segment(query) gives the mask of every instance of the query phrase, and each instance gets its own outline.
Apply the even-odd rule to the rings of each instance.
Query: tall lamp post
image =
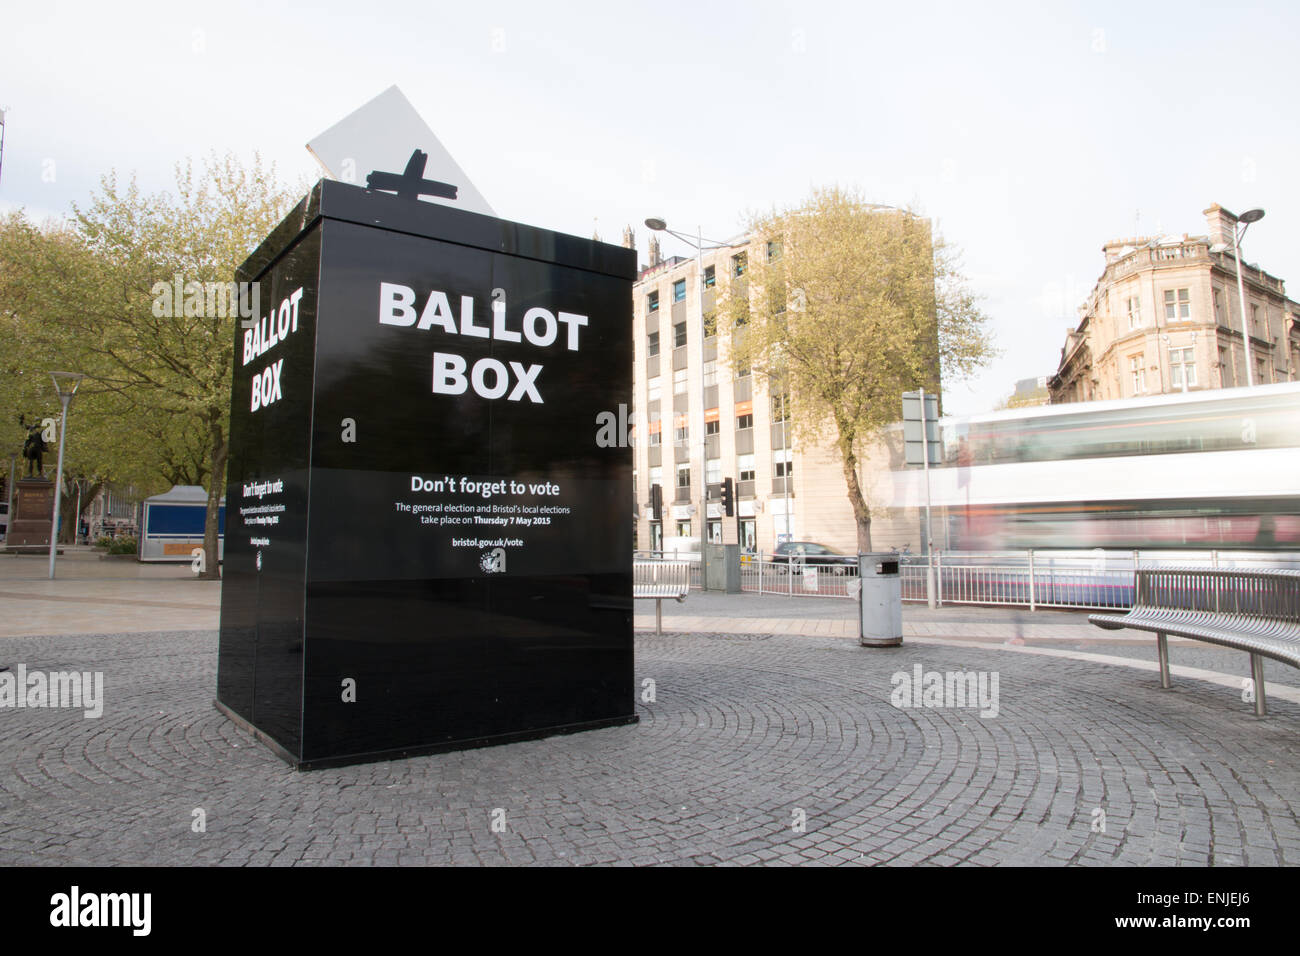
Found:
[[[697,227],[697,233],[694,238],[668,228],[664,219],[654,217],[645,219],[645,225],[653,231],[665,232],[696,249],[697,269],[697,282],[699,293],[700,317],[701,367],[700,415],[701,462],[700,467],[701,491],[700,507],[701,525],[701,590],[707,589],[707,563],[708,523],[707,500],[707,437],[704,422],[704,401],[705,391],[703,363],[703,344],[705,337],[705,298],[702,256],[705,249],[727,248],[730,244],[702,237],[702,227]]]
[[[58,540],[61,505],[61,492],[68,407],[84,376],[82,374],[66,372],[50,372],[51,376],[62,406],[59,437],[59,450],[54,491],[54,509],[50,540],[49,561],[49,579],[55,579],[55,564]]]
[[[17,473],[17,465],[18,455],[10,454],[9,459],[9,468],[6,483],[6,523],[5,540],[8,541],[13,521],[13,488]]]
[[[1237,219],[1242,225],[1239,231],[1234,225],[1232,246],[1236,265],[1236,278],[1241,316],[1246,366],[1247,386],[1253,386],[1253,362],[1250,338],[1250,327],[1246,312],[1246,306],[1240,249],[1240,243],[1250,224],[1258,221],[1264,217],[1265,211],[1260,208],[1253,208],[1242,213]],[[1211,251],[1227,251],[1227,244],[1221,244],[1213,247]]]

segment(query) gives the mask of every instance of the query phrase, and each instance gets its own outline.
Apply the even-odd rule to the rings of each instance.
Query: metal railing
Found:
[[[1203,565],[1213,568],[1260,569],[1270,567],[1300,567],[1300,555],[1257,552],[1190,551],[1184,552],[1078,552],[1033,550],[1013,552],[937,552],[930,558],[935,574],[937,604],[997,605],[1070,609],[1127,609],[1133,604],[1135,567]],[[857,568],[776,561],[763,552],[741,554],[740,578],[742,592],[800,597],[835,597],[856,599],[858,591]],[[902,598],[906,602],[925,602],[927,561],[923,555],[899,554]],[[688,555],[690,588],[698,590],[702,587],[699,553]],[[636,552],[637,559],[672,561],[687,558],[687,553]]]
[[[740,572],[742,592],[753,592],[761,594],[782,594],[790,596],[840,597],[857,598],[858,569],[854,566],[821,565],[805,562],[772,561],[761,553],[742,555]]]
[[[1117,552],[1113,551],[1065,552],[1033,550],[1018,552],[938,552],[930,558],[935,570],[937,603],[1026,606],[1030,608],[1125,609],[1133,605],[1136,567],[1185,566],[1190,563],[1207,565],[1211,568],[1230,567],[1246,569],[1296,565],[1299,555],[1252,552]],[[905,556],[901,569],[904,601],[925,601],[927,560],[922,556]]]
[[[954,562],[952,556],[938,554],[934,557],[936,604],[1025,605],[1032,610],[1039,608],[1127,608],[1133,601],[1133,567],[1087,567],[1055,560],[1045,563],[1031,552],[1025,552],[1021,561],[1008,561],[1004,555],[983,564],[964,554]],[[926,602],[926,561],[922,558],[909,561],[900,568],[904,601]]]

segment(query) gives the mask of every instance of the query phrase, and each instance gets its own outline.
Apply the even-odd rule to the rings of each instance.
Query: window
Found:
[[[715,267],[711,265],[705,268],[704,273],[704,287],[709,288],[714,287],[716,283]]]
[[[705,430],[706,436],[712,435],[716,435],[720,433],[720,421],[716,420],[705,422]]]
[[[772,417],[772,422],[779,422],[788,420],[788,406],[789,402],[787,393],[773,393],[771,397]]]
[[[1140,354],[1130,358],[1130,368],[1133,394],[1138,394],[1145,391],[1145,385],[1143,363],[1144,355]]]
[[[737,457],[737,462],[739,481],[751,481],[755,480],[755,458],[754,454],[745,454]]]
[[[747,253],[742,252],[732,257],[732,269],[734,277],[739,277],[745,274],[747,270]]]
[[[648,340],[648,357],[653,357],[659,355],[659,331],[649,333]]]
[[[674,335],[674,347],[681,347],[687,345],[687,327],[685,322],[673,325]]]
[[[753,429],[753,417],[752,413],[737,416],[737,422],[736,426],[738,430],[743,429]]]
[[[661,446],[662,438],[662,429],[655,429],[649,433],[649,445],[652,447]]]
[[[1251,320],[1251,330],[1252,334],[1258,334],[1259,330],[1259,310],[1258,305],[1252,303],[1250,306]]]
[[[1266,370],[1265,361],[1262,357],[1256,360],[1256,373],[1255,378],[1256,384],[1268,384],[1272,380],[1267,375]]]
[[[1194,362],[1193,348],[1182,348],[1180,349],[1170,349],[1169,353],[1171,366],[1170,377],[1171,387],[1188,387],[1197,385],[1196,368]]]
[[[722,471],[721,460],[718,458],[706,460],[706,481],[710,484],[720,484],[722,481]]]
[[[711,544],[722,544],[722,521],[714,519],[708,522],[708,539]]]
[[[652,403],[661,400],[661,376],[655,376],[648,379],[648,401]]]
[[[703,333],[705,338],[711,337],[717,335],[717,314],[713,310],[704,314],[703,321]]]
[[[737,379],[751,375],[751,369],[749,363],[746,361],[738,361],[736,366],[735,373]]]
[[[656,312],[659,307],[659,295],[658,291],[653,291],[648,294],[647,299],[647,312]]]
[[[703,369],[703,383],[704,387],[709,387],[717,384],[717,363],[715,359],[704,362]]]
[[[1126,301],[1129,329],[1136,329],[1140,327],[1142,323],[1139,297],[1129,297]]]
[[[686,295],[686,283],[685,279],[681,279],[674,282],[673,287],[673,302],[684,302]]]
[[[687,391],[687,386],[688,370],[684,368],[673,371],[673,390],[674,394],[685,394]]]
[[[1219,363],[1221,371],[1221,381],[1225,387],[1235,387],[1235,369],[1228,350],[1225,346],[1218,349],[1219,357]]]
[[[654,466],[649,469],[649,482],[651,486],[662,485],[662,467],[658,466]]]
[[[773,315],[782,315],[787,311],[788,299],[784,282],[774,282],[769,287],[769,306],[770,310]]]
[[[691,483],[690,474],[690,465],[685,463],[677,465],[677,488],[689,488]]]
[[[677,521],[677,535],[680,537],[687,537],[691,536],[691,524],[689,520]]]
[[[1167,321],[1183,321],[1190,320],[1190,291],[1186,288],[1174,290],[1164,290],[1165,317]]]
[[[774,476],[779,478],[792,476],[792,450],[788,448],[773,451],[774,472]]]
[[[1219,288],[1215,287],[1212,292],[1214,313],[1216,321],[1221,321],[1222,317],[1221,292]]]
[[[767,244],[767,260],[770,262],[780,259],[782,254],[782,247],[780,242],[775,242],[769,241]]]
[[[684,447],[689,444],[689,426],[685,424],[675,426],[674,432],[674,442],[679,446]]]

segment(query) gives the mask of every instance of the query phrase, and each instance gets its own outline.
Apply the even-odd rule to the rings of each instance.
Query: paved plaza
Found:
[[[1270,717],[1258,719],[1241,695],[1247,655],[1171,640],[1175,687],[1160,691],[1149,636],[1093,628],[1082,614],[1005,609],[904,607],[906,643],[886,650],[858,647],[853,603],[844,599],[692,594],[683,604],[664,604],[664,635],[654,635],[652,601],[637,606],[638,724],[475,750],[298,774],[214,709],[219,583],[195,581],[185,567],[144,567],[71,550],[50,583],[44,560],[0,555],[0,662],[41,671],[103,671],[105,705],[98,719],[73,709],[0,709],[0,864],[607,864],[1242,865],[1300,864],[1300,672],[1268,661]],[[981,674],[985,700],[901,700],[923,674]]]

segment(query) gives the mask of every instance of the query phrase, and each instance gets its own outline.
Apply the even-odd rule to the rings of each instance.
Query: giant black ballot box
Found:
[[[599,425],[611,417],[624,423],[632,389],[631,289],[636,267],[632,250],[333,181],[321,181],[240,268],[238,279],[255,284],[256,316],[236,321],[217,705],[300,769],[474,746],[635,721],[632,604],[632,460],[626,437]]]

